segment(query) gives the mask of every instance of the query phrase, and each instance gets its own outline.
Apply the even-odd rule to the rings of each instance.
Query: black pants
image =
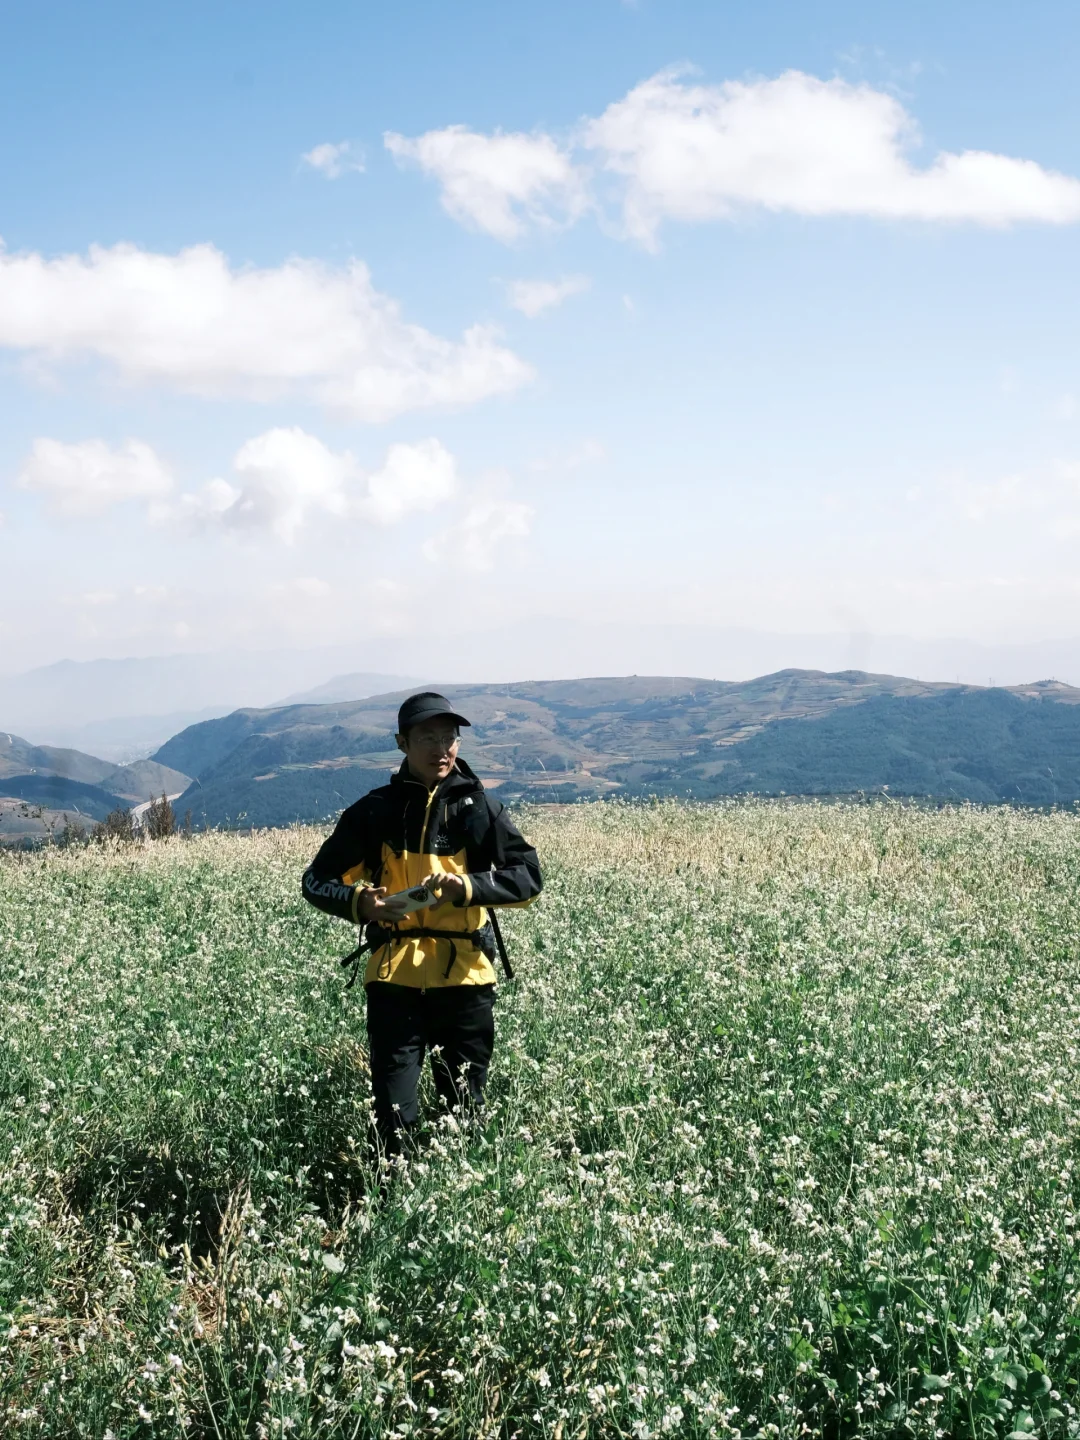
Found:
[[[424,990],[386,982],[374,981],[367,985],[367,1024],[376,1120],[383,1146],[393,1154],[401,1149],[401,1135],[417,1122],[417,1090],[425,1051],[431,1051],[432,1074],[437,1092],[451,1109],[466,1101],[480,1107],[494,1043],[494,985],[454,986]]]

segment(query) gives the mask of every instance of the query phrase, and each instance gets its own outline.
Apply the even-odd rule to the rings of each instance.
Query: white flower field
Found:
[[[488,1114],[474,1125],[434,1113],[412,1158],[381,1178],[370,1150],[362,990],[344,990],[338,962],[354,933],[304,905],[298,878],[321,838],[312,828],[0,856],[0,970],[3,982],[0,1156],[0,1435],[101,1440],[471,1437],[1080,1436],[1080,820],[1070,814],[735,801],[715,806],[605,804],[525,812],[522,827],[539,848],[548,886],[538,904],[505,920],[518,978],[501,987]]]

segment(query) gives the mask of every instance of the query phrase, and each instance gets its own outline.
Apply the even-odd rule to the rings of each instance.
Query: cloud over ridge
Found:
[[[200,243],[170,256],[122,244],[49,260],[36,253],[0,254],[0,347],[26,352],[39,360],[56,361],[92,356],[111,364],[128,381],[159,384],[197,395],[269,400],[289,395],[309,400],[360,421],[378,423],[413,409],[463,406],[517,388],[531,378],[531,367],[499,342],[489,327],[472,326],[455,342],[404,320],[395,302],[375,289],[366,266],[359,262],[337,269],[310,260],[292,259],[274,268],[232,268],[217,247]]]

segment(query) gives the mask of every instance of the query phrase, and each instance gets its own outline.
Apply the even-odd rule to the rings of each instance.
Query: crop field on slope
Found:
[[[0,1434],[12,1437],[276,1437],[510,1437],[1076,1435],[1080,1369],[1080,821],[1066,814],[731,802],[714,807],[596,805],[523,816],[549,881],[540,903],[506,921],[519,978],[500,993],[489,1114],[479,1130],[434,1114],[418,1154],[380,1190],[369,1153],[362,994],[343,991],[337,961],[353,934],[302,904],[298,875],[321,838],[314,829],[197,837],[107,853],[97,848],[0,856],[0,973],[3,989],[0,1137]]]

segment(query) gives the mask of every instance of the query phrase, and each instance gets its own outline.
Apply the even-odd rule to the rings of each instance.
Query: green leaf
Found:
[[[921,1386],[924,1391],[930,1393],[943,1391],[949,1388],[950,1380],[946,1377],[933,1374],[923,1374],[921,1381]]]
[[[988,1248],[984,1248],[977,1251],[972,1258],[973,1270],[975,1274],[981,1276],[987,1273],[994,1259],[994,1252]]]
[[[789,1339],[789,1348],[796,1361],[801,1362],[811,1363],[818,1358],[818,1351],[805,1336],[795,1332]]]

